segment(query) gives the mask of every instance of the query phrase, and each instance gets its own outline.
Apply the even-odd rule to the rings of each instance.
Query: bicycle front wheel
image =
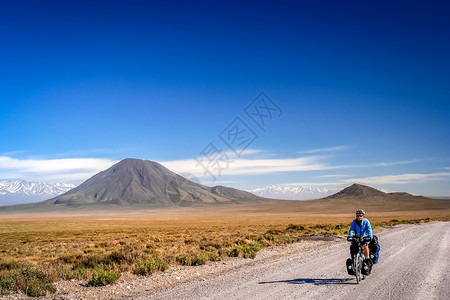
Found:
[[[362,267],[360,259],[360,255],[359,253],[355,255],[354,262],[354,268],[356,280],[356,282],[358,285],[361,280],[361,267]]]

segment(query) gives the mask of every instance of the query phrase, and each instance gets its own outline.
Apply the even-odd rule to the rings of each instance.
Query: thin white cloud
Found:
[[[298,153],[303,154],[311,154],[325,152],[332,152],[345,150],[349,148],[350,148],[350,146],[344,145],[340,146],[339,146],[323,148],[314,149],[303,151],[298,152]]]
[[[78,183],[87,179],[93,175],[110,167],[117,162],[108,159],[96,158],[79,158],[57,159],[18,159],[5,156],[0,156],[0,177],[3,179],[12,179],[17,178],[29,180],[34,180],[48,182],[65,182],[69,183],[76,182]]]
[[[216,178],[225,175],[262,175],[283,172],[295,172],[314,171],[338,169],[368,168],[375,167],[385,167],[402,164],[407,164],[414,163],[421,160],[394,161],[365,164],[331,165],[325,161],[331,157],[328,155],[313,155],[294,158],[277,159],[267,155],[264,150],[251,150],[244,152],[239,158],[232,152],[224,152],[221,160],[216,164],[209,165],[206,156],[198,156],[199,162],[195,158],[191,159],[168,161],[159,162],[175,173],[184,173],[191,174],[199,178],[204,178],[211,177],[212,173]],[[327,175],[318,176],[315,178],[349,177],[350,175],[331,174]],[[264,154],[261,158],[254,156],[258,154]],[[341,149],[348,146],[345,146],[335,147]],[[335,184],[343,184],[339,182]]]
[[[423,161],[423,159],[415,159],[411,160],[398,161],[390,162],[383,162],[366,165],[369,166],[390,166],[402,164],[410,164],[418,162]]]
[[[189,173],[194,175],[197,177],[210,177],[207,171],[210,171],[214,176],[227,175],[254,175],[267,174],[279,172],[288,172],[322,170],[333,168],[324,162],[326,156],[310,156],[305,157],[282,159],[251,159],[243,158],[231,159],[229,160],[225,158],[217,165],[207,165],[206,159],[200,163],[194,159],[159,162],[176,173]],[[203,164],[206,168],[202,168]]]
[[[396,165],[400,165],[416,163],[416,162],[423,161],[422,159],[416,159],[412,160],[396,161],[384,162],[380,162],[365,164],[355,164],[341,165],[337,165],[332,168],[336,169],[345,169],[362,168],[383,167],[387,167]]]
[[[339,179],[339,180],[331,182],[298,182],[282,183],[278,185],[295,187],[298,186],[318,186],[325,187],[340,186],[342,187],[357,183],[363,184],[371,186],[375,186],[387,184],[389,185],[402,184],[411,184],[424,183],[436,181],[450,181],[450,172],[439,172],[435,173],[426,173],[428,174],[420,173],[408,174],[386,175],[367,177]],[[323,176],[318,177],[327,177],[327,175]]]
[[[354,183],[358,183],[370,185],[383,184],[403,184],[420,183],[424,183],[432,181],[450,181],[450,172],[440,172],[436,173],[432,173],[424,174],[419,173],[411,174],[387,175],[359,178],[343,179],[339,181],[342,183],[348,183],[346,184]]]
[[[245,149],[247,150],[243,150],[240,154],[241,157],[250,155],[266,153],[267,151],[262,150],[258,149]],[[230,151],[229,151],[225,153],[230,156],[237,155],[234,152]]]
[[[314,178],[337,178],[346,177],[350,177],[350,175],[333,174],[332,174],[328,175],[315,176]]]

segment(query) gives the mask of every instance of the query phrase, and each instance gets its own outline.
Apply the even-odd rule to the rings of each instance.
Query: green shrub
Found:
[[[93,276],[89,282],[88,281],[88,286],[104,286],[116,282],[120,276],[119,274],[112,270],[108,269],[105,265],[101,264],[97,265],[93,271]]]
[[[257,243],[245,244],[240,246],[230,247],[225,248],[225,253],[230,257],[237,257],[241,256],[245,258],[255,258],[257,252],[264,248],[264,247],[263,243],[259,242],[255,242]]]
[[[27,294],[28,295],[32,297],[45,296],[48,294],[54,293],[56,292],[56,288],[51,284],[43,281],[33,281],[28,288],[26,292]]]
[[[242,254],[242,250],[241,247],[229,247],[225,248],[225,253],[230,257],[238,257]]]
[[[154,273],[158,271],[164,271],[168,269],[168,263],[164,261],[163,261],[157,257],[152,257],[149,261],[140,263],[135,270],[134,273],[141,275],[148,275]]]
[[[86,274],[86,269],[83,267],[73,267],[75,268],[64,269],[63,271],[64,273],[62,274],[64,279],[66,280],[75,279],[83,279],[85,274]]]
[[[248,244],[241,246],[242,251],[244,259],[245,258],[249,258],[253,259],[256,257],[256,253],[262,249],[264,248],[263,244],[259,243],[255,243],[251,244]]]
[[[8,277],[0,280],[0,294],[5,294],[8,290],[12,289],[15,285],[15,281],[13,277],[11,276]]]
[[[194,257],[191,264],[196,266],[205,264],[208,260],[208,254],[206,253],[201,253]]]
[[[56,292],[56,288],[51,284],[51,280],[41,271],[27,267],[21,270],[15,274],[15,288],[22,290],[29,296],[35,297],[48,295],[47,294]]]

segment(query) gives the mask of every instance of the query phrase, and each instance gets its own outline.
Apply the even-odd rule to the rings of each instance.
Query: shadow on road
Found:
[[[259,284],[281,283],[298,284],[305,284],[324,285],[332,285],[349,284],[353,284],[354,282],[353,278],[340,279],[336,278],[322,279],[302,278],[299,278],[297,279],[287,280],[273,281],[263,282],[259,282]]]

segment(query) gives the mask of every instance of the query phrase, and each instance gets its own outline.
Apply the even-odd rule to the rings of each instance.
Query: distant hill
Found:
[[[371,187],[363,185],[358,184],[354,184],[334,194],[327,197],[328,198],[339,198],[350,197],[357,198],[378,197],[385,197],[389,195],[389,194],[383,192]]]
[[[321,199],[306,201],[305,200],[301,208],[305,212],[310,211],[320,213],[320,211],[338,213],[344,213],[350,210],[363,209],[374,212],[377,211],[390,211],[394,212],[399,211],[408,211],[427,210],[446,209],[450,209],[450,200],[433,199],[422,196],[414,196],[408,193],[403,192],[395,193],[385,193],[371,187],[359,184],[354,184],[334,194]]]
[[[128,206],[138,204],[161,206],[189,206],[197,204],[230,203],[262,199],[248,192],[222,186],[208,187],[191,181],[172,172],[157,162],[137,159],[124,159],[110,168],[95,175],[77,187],[64,194],[43,202],[46,205],[68,206],[97,205],[104,205],[111,204]]]

